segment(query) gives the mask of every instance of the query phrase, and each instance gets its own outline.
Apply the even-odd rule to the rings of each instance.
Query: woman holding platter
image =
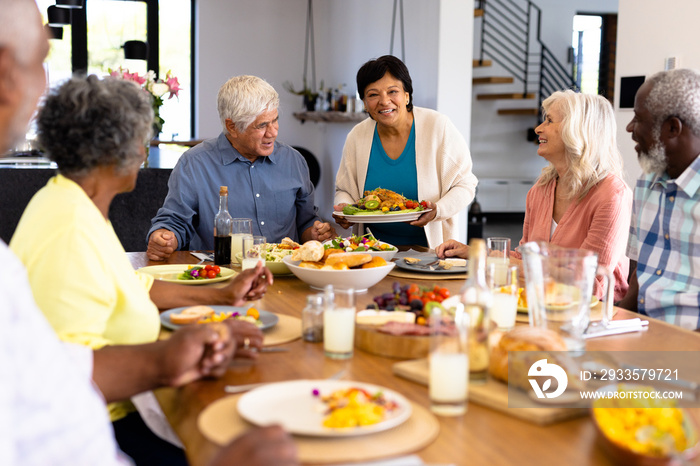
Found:
[[[370,118],[356,125],[347,137],[340,166],[336,176],[335,211],[341,211],[347,205],[356,203],[366,192],[380,188],[393,191],[410,200],[425,201],[426,212],[409,223],[378,223],[372,226],[374,236],[385,242],[396,245],[421,245],[433,248],[445,241],[457,237],[454,217],[473,200],[477,181],[472,172],[472,163],[466,141],[447,117],[433,110],[413,106],[413,90],[411,77],[404,63],[394,56],[387,55],[363,64],[357,74],[357,88]],[[348,228],[352,225],[345,216],[333,214],[340,227]]]

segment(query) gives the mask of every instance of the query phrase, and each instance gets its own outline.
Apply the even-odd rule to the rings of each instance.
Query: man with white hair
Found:
[[[150,260],[164,260],[176,249],[214,250],[214,220],[219,204],[219,186],[229,186],[229,211],[234,218],[251,218],[253,222],[253,234],[265,236],[268,242],[280,242],[285,236],[303,242],[310,240],[323,241],[336,236],[335,229],[319,218],[314,203],[314,191],[306,162],[299,152],[289,146],[276,141],[279,125],[279,96],[272,86],[261,78],[243,75],[230,78],[219,90],[217,104],[223,131],[217,138],[209,139],[186,152],[179,160],[169,179],[169,191],[162,207],[153,219],[148,236],[147,254]]]
[[[4,242],[0,241],[0,366],[0,466],[27,465],[111,465],[132,463],[117,449],[105,402],[127,399],[131,396],[163,385],[178,386],[206,375],[222,374],[226,369],[236,347],[230,332],[207,325],[180,333],[176,331],[168,340],[143,345],[107,346],[94,352],[87,347],[62,343],[35,304],[23,265]],[[46,85],[43,62],[50,47],[34,0],[0,0],[0,155],[24,137],[29,120]],[[222,449],[212,462],[212,466],[228,464],[266,465],[298,464],[296,450],[289,436],[279,426],[254,429]]]
[[[637,270],[631,277],[629,291],[619,306],[689,329],[700,329],[700,73],[686,68],[656,73],[640,87],[635,98],[634,117],[626,128],[635,142],[640,164],[644,171],[636,185],[627,254],[630,259],[637,262]]]

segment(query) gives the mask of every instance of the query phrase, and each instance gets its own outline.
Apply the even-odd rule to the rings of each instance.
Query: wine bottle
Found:
[[[215,264],[217,265],[229,267],[231,263],[232,229],[232,218],[228,211],[228,190],[227,186],[221,186],[219,192],[220,199],[219,202],[219,209],[214,221],[214,242]]]
[[[492,306],[493,298],[486,281],[486,245],[483,239],[474,238],[469,241],[469,276],[460,293],[460,301],[464,307],[465,318],[468,320],[469,334],[468,338],[470,379],[473,382],[486,382],[489,363],[489,349],[488,340],[491,324],[489,312]]]

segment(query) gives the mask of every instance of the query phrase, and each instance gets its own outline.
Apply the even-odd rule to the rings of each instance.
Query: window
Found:
[[[574,74],[577,86],[583,93],[594,94],[598,94],[599,74],[601,43],[601,34],[602,20],[601,16],[575,15],[573,25],[573,35],[572,42],[574,53]]]
[[[63,26],[63,40],[51,40],[51,47],[46,65],[49,85],[54,86],[71,76],[74,71],[81,71],[100,76],[107,75],[109,69],[123,67],[140,74],[147,73],[150,63],[158,63],[157,75],[163,78],[169,70],[178,79],[182,88],[177,99],[166,100],[161,108],[161,116],[165,121],[160,138],[166,140],[187,140],[192,138],[192,67],[193,59],[191,46],[192,0],[85,0],[84,9],[73,13],[72,25]],[[123,44],[130,40],[149,42],[149,61],[124,59]],[[48,6],[54,4],[56,0],[36,0],[45,20]],[[154,24],[149,41],[149,24]],[[159,33],[154,36],[155,29]]]

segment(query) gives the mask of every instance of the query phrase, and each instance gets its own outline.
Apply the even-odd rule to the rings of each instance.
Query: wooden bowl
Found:
[[[415,359],[427,357],[429,352],[430,344],[430,340],[429,336],[404,335],[395,335],[379,332],[377,326],[369,325],[357,324],[355,331],[355,345],[357,348],[372,354],[385,357],[401,359]]]

